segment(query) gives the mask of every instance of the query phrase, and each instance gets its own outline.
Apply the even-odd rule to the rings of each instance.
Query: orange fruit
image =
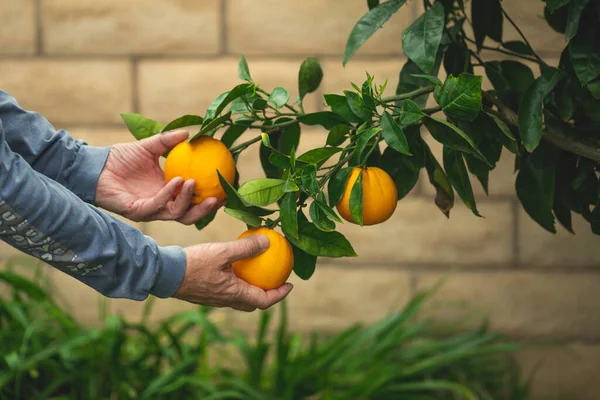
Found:
[[[215,197],[221,201],[225,199],[226,195],[221,185],[217,174],[217,170],[229,183],[233,184],[236,174],[235,163],[232,155],[222,142],[209,136],[203,136],[191,142],[183,142],[174,147],[167,156],[164,168],[164,175],[166,183],[178,176],[185,180],[194,179],[195,183],[194,195],[192,200],[192,204],[198,204],[210,197]]]
[[[392,179],[386,172],[379,168],[375,167],[363,168],[362,182],[363,190],[363,198],[362,202],[363,214],[363,225],[374,225],[385,221],[390,218],[396,208],[398,199],[396,186]],[[352,223],[357,223],[351,215],[350,206],[350,198],[352,189],[362,169],[357,167],[352,170],[348,179],[342,198],[336,207],[342,218]]]
[[[282,234],[266,227],[260,227],[248,230],[242,233],[237,239],[241,239],[253,235],[261,234],[268,237],[270,241],[270,245],[268,249],[262,253],[254,257],[234,262],[231,267],[236,276],[250,284],[266,290],[277,288],[284,284],[289,277],[292,271],[294,263],[294,257],[292,247]]]

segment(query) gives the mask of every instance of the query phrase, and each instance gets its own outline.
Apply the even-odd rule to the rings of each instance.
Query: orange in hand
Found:
[[[270,241],[270,245],[268,249],[262,253],[254,257],[248,259],[237,261],[232,264],[233,271],[236,276],[250,284],[266,290],[277,288],[284,284],[289,277],[292,271],[294,263],[294,257],[292,247],[282,234],[266,227],[260,227],[251,229],[241,234],[238,239],[260,234],[267,236]]]
[[[236,172],[233,157],[225,145],[220,141],[208,136],[203,136],[191,142],[183,142],[174,147],[167,156],[164,171],[165,181],[168,182],[178,176],[185,180],[194,179],[195,183],[194,195],[192,200],[192,204],[198,204],[210,197],[215,197],[221,201],[225,199],[226,195],[219,181],[217,170],[229,183],[233,184]]]
[[[384,222],[391,217],[396,208],[398,199],[397,194],[397,189],[393,180],[386,172],[379,168],[375,167],[363,168],[362,184],[363,188],[363,197],[362,201],[363,215],[363,225],[373,225]],[[342,218],[352,223],[357,223],[351,215],[350,204],[351,191],[362,169],[357,167],[352,170],[348,179],[342,198],[336,207]]]

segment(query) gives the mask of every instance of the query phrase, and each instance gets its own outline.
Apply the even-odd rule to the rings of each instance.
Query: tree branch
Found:
[[[434,91],[435,87],[433,86],[426,86],[428,87],[423,87],[410,92],[405,93],[389,97],[384,98],[383,97],[382,102],[386,103],[404,100],[407,99],[416,97],[423,94],[429,93]]]
[[[580,156],[587,158],[596,162],[600,162],[600,148],[597,143],[589,139],[570,137],[547,131],[542,131],[542,138],[553,144],[556,147]],[[517,114],[494,96],[487,92],[483,92],[484,99],[494,105],[498,108],[498,112],[494,114],[499,116],[506,123],[515,127],[519,127]]]

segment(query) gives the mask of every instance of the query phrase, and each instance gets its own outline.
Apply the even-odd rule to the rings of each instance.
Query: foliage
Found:
[[[285,302],[281,306],[278,326],[273,326],[273,311],[261,312],[256,338],[240,331],[226,332],[211,321],[211,310],[203,307],[174,315],[153,325],[147,323],[151,310],[148,306],[140,323],[132,323],[111,314],[100,327],[84,327],[78,323],[47,294],[51,288],[41,279],[30,280],[10,269],[0,273],[0,283],[8,285],[7,296],[0,298],[0,399],[91,399],[251,399],[260,400],[315,399],[490,399],[522,400],[527,398],[529,383],[521,380],[518,365],[509,357],[522,346],[508,341],[499,334],[482,329],[441,337],[432,335],[434,321],[419,314],[434,290],[419,292],[404,308],[371,325],[355,325],[334,336],[319,334],[303,335],[289,331]]]
[[[246,57],[240,58],[239,77],[246,82],[220,95],[211,105],[204,116],[185,116],[162,128],[161,124],[132,113],[123,116],[134,137],[140,139],[174,126],[201,125],[198,135],[214,135],[223,129],[222,139],[236,157],[255,143],[266,178],[228,187],[228,200],[225,212],[250,225],[282,226],[284,234],[294,247],[297,275],[306,278],[312,275],[317,257],[355,257],[354,248],[336,229],[341,221],[333,208],[339,200],[351,166],[380,166],[394,178],[400,200],[414,188],[423,168],[436,191],[435,204],[448,217],[458,196],[476,216],[480,216],[473,191],[473,177],[488,191],[489,176],[504,151],[515,155],[516,193],[525,211],[547,231],[556,232],[556,220],[572,233],[572,212],[579,214],[589,222],[593,232],[600,233],[600,23],[600,0],[548,0],[544,7],[548,28],[565,34],[567,41],[558,67],[551,66],[538,55],[498,0],[424,0],[424,12],[400,37],[408,61],[401,69],[395,96],[383,96],[388,81],[379,84],[367,72],[365,80],[338,94],[324,94],[327,110],[307,114],[303,107],[304,95],[316,91],[324,75],[317,59],[309,58],[301,64],[298,79],[299,97],[293,100],[285,88],[278,87],[269,93],[253,80]],[[355,52],[405,4],[405,0],[368,1],[368,9],[350,32],[343,63],[350,62]],[[320,126],[329,131],[322,147],[296,154],[303,126]],[[426,129],[443,147],[443,159],[438,161],[420,134]],[[521,34],[521,40],[504,41],[503,34],[509,24]],[[262,132],[253,138],[237,144],[242,134],[250,129]],[[493,90],[482,90],[483,73],[492,82]],[[484,60],[481,51],[502,55],[501,59]],[[355,214],[362,215],[362,203],[354,201]],[[355,182],[355,193],[362,193],[362,179]],[[438,77],[443,68],[448,78],[442,83]],[[209,224],[209,219],[196,225],[201,228]],[[427,108],[430,99],[438,105]]]

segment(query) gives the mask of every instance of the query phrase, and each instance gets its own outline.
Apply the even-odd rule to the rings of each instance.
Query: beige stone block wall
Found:
[[[296,1],[254,0],[128,0],[2,0],[0,4],[0,86],[17,97],[22,106],[41,113],[58,128],[64,128],[93,145],[106,146],[132,139],[120,120],[119,112],[137,112],[164,122],[186,113],[203,114],[211,100],[237,83],[237,59],[246,53],[254,79],[267,89],[284,85],[295,97],[298,65],[308,56],[319,57],[326,75],[320,89],[305,99],[306,111],[325,110],[323,93],[338,93],[363,80],[367,70],[380,83],[388,79],[387,94],[392,94],[398,82],[398,71],[406,61],[401,50],[400,35],[420,11],[421,1],[411,0],[383,29],[379,31],[344,69],[340,63],[348,33],[366,7],[365,0]],[[448,279],[426,312],[452,324],[453,317],[465,311],[473,313],[473,326],[487,315],[493,327],[518,339],[559,340],[567,347],[539,347],[521,354],[526,370],[543,361],[534,386],[538,398],[596,399],[600,384],[596,376],[600,363],[600,261],[599,240],[579,218],[574,218],[576,237],[559,228],[558,235],[548,234],[530,220],[517,203],[514,194],[513,158],[506,151],[490,179],[490,197],[485,196],[478,182],[473,180],[479,208],[485,218],[477,218],[458,201],[449,220],[442,216],[433,203],[434,192],[425,178],[421,179],[414,191],[398,205],[397,213],[386,224],[360,229],[345,223],[341,228],[358,251],[359,258],[321,261],[315,275],[308,283],[292,277],[296,287],[289,300],[292,329],[334,331],[357,321],[371,322],[402,306],[418,289],[430,287],[443,277]],[[199,242],[233,240],[245,226],[220,212],[215,223],[202,232],[167,221],[134,225],[161,244],[191,245]],[[543,24],[541,1],[503,0],[506,8],[523,29],[536,49],[555,66],[565,41]],[[99,323],[99,296],[85,285],[48,267],[46,271],[81,321],[91,324]],[[146,302],[104,300],[107,310],[139,320]],[[252,329],[257,315],[224,311],[214,314],[219,323]],[[262,175],[256,149],[251,149],[239,159],[243,181]],[[156,301],[153,321],[193,307],[176,300]],[[302,150],[324,144],[326,136],[322,129],[303,129]],[[0,265],[19,253],[0,242]],[[436,155],[441,155],[441,146],[424,134]],[[515,32],[505,23],[506,39],[516,39]]]

